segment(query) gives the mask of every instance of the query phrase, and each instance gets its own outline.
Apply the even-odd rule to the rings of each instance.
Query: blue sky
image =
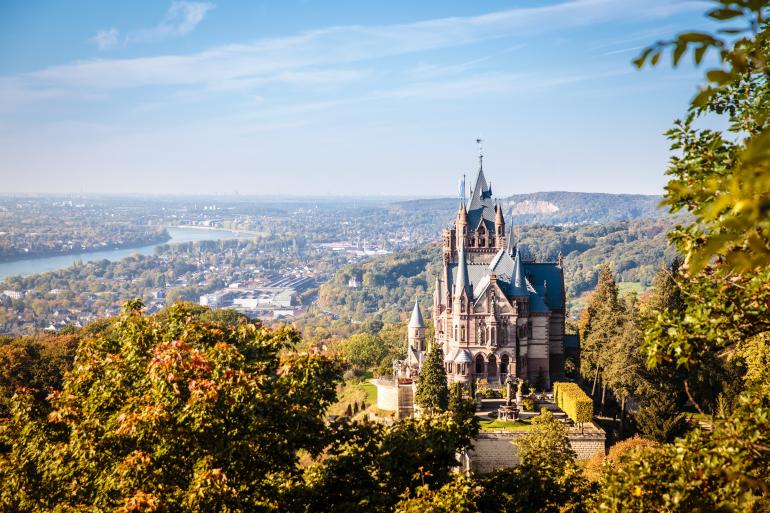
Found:
[[[701,74],[691,68],[636,71],[629,63],[643,46],[686,29],[706,29],[705,2],[667,0],[467,1],[215,1],[208,2],[118,1],[5,1],[0,4],[0,192],[298,195],[454,195],[459,176],[476,172],[476,137],[484,138],[485,169],[497,195],[549,190],[660,193],[669,152],[663,132],[684,112]]]

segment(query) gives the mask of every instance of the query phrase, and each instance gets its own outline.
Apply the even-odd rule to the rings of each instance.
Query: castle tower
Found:
[[[538,262],[525,260],[524,253],[515,240],[510,226],[506,226],[502,205],[494,200],[491,183],[486,180],[481,154],[477,173],[468,197],[461,200],[456,216],[443,233],[443,268],[437,279],[433,305],[435,341],[443,351],[445,368],[449,382],[485,381],[492,387],[502,386],[509,373],[533,383],[541,374],[547,384],[563,376],[564,348],[565,302],[563,270],[559,262]]]
[[[496,231],[495,239],[496,243],[495,247],[499,249],[504,248],[505,230],[505,223],[502,211],[502,208],[499,203],[495,205],[495,233]]]
[[[408,352],[407,359],[409,364],[420,366],[423,360],[426,349],[425,330],[425,325],[421,310],[416,300],[408,326]]]
[[[456,250],[459,253],[465,245],[467,239],[468,229],[468,217],[464,202],[461,202],[457,214],[455,224]]]

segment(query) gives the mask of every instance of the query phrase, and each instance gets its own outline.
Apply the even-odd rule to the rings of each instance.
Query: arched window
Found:
[[[493,327],[491,327],[490,340],[490,342],[494,344],[496,341],[496,329],[493,325]]]
[[[501,356],[500,367],[500,374],[508,374],[509,368],[509,357],[506,353]]]
[[[475,358],[475,371],[476,375],[485,373],[485,366],[484,357],[482,354],[478,354]]]
[[[457,340],[458,338],[458,327],[456,324],[454,327],[454,340]]]
[[[497,374],[497,362],[496,358],[494,354],[490,354],[487,369],[488,374],[490,377],[498,375]]]
[[[466,330],[465,326],[462,326],[461,329],[461,340],[463,343],[466,339]]]

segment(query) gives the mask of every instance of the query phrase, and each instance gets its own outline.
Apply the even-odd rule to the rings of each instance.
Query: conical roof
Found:
[[[528,295],[527,285],[523,275],[523,268],[520,252],[518,247],[516,247],[512,277],[512,295]]]
[[[509,226],[508,234],[506,243],[506,251],[507,251],[509,255],[513,256],[514,254],[514,249],[515,245],[514,243],[513,226]]]
[[[419,306],[419,304],[416,300],[412,313],[410,321],[408,325],[409,328],[424,328],[425,326],[424,320]]]
[[[464,247],[461,247],[458,258],[458,264],[457,277],[454,286],[454,293],[455,297],[459,297],[468,285],[470,282],[468,275],[468,270],[466,262],[465,251]]]

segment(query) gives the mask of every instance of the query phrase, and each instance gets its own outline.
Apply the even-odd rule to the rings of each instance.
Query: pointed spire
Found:
[[[464,201],[461,201],[458,208],[457,215],[457,220],[458,222],[462,222],[463,224],[467,224],[468,220],[467,212]]]
[[[488,188],[482,167],[480,167],[472,190],[470,196],[468,209],[473,210],[481,207],[483,199],[488,196],[487,189]]]
[[[512,256],[514,256],[514,250],[515,246],[514,242],[513,225],[509,226],[509,227],[507,239],[506,251]]]
[[[526,294],[526,284],[523,275],[522,263],[521,258],[520,252],[517,245],[515,254],[513,271],[512,276],[514,288],[514,295],[518,295],[522,293]]]
[[[409,328],[424,328],[425,326],[424,320],[421,311],[418,301],[415,301],[415,304],[412,313],[410,321],[408,325]]]
[[[464,247],[461,247],[459,252],[458,261],[457,276],[454,289],[454,294],[458,299],[469,283],[468,270],[466,262],[465,251]]]

